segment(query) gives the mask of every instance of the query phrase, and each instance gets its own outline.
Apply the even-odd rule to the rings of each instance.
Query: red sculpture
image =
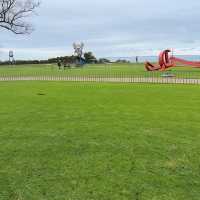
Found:
[[[159,70],[160,71],[164,71],[169,68],[174,67],[175,67],[177,63],[183,64],[184,65],[191,66],[196,68],[200,68],[200,62],[190,61],[189,61],[172,56],[171,56],[168,54],[172,51],[170,50],[163,50],[159,55],[159,60],[158,64],[151,64],[150,62],[146,62],[145,65],[145,69],[146,67],[147,71],[155,71]]]

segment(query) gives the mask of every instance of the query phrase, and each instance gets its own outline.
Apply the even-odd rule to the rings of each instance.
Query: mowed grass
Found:
[[[69,75],[119,75],[124,74],[128,75],[136,73],[140,73],[140,74],[145,72],[144,65],[145,64],[117,64],[113,63],[115,64],[91,64],[85,65],[82,67],[77,67],[79,68],[74,67],[69,69],[68,68],[59,70],[57,65],[55,64],[39,65],[41,64],[29,65],[24,65],[4,66],[0,66],[0,76],[8,76],[12,75],[15,76],[20,75],[29,76],[50,75],[64,76]]]
[[[73,67],[74,68],[64,70],[64,69],[59,70],[56,64],[46,64],[24,65],[4,66],[0,66],[0,77],[11,76],[99,76],[120,77],[127,77],[132,76],[141,77],[150,77],[154,76],[156,77],[160,77],[162,73],[167,73],[165,72],[148,72],[145,70],[144,63],[139,64],[129,63],[125,64],[121,63],[114,63],[110,64],[91,64],[85,65],[81,68],[77,68]],[[178,78],[200,78],[200,69],[197,69],[189,67],[174,67],[176,68],[171,68],[167,70],[169,74],[170,73],[174,74]]]
[[[168,85],[92,84],[53,82],[1,82],[0,88],[0,199],[5,200],[129,200],[199,200],[200,182],[200,106],[200,86],[174,85]]]

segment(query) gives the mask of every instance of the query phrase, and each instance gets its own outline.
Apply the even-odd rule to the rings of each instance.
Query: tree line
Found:
[[[16,60],[13,64],[17,65],[34,64],[53,64],[58,62],[59,61],[64,62],[62,63],[67,63],[72,64],[76,62],[76,56],[72,55],[73,56],[63,56],[52,58],[51,58],[44,60],[36,60],[38,59],[32,60]],[[86,64],[95,64],[100,63],[98,64],[105,63],[110,63],[111,61],[105,58],[102,58],[98,59],[94,56],[92,52],[86,52],[85,54],[84,52],[84,57]],[[0,65],[7,65],[12,64],[8,61],[0,61]]]

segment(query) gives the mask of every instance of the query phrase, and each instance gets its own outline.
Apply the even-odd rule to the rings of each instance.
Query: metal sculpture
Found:
[[[149,62],[147,62],[145,63],[145,67],[147,71],[164,71],[169,68],[174,67],[176,67],[176,64],[181,64],[194,67],[195,68],[200,68],[200,62],[198,61],[189,61],[175,57],[172,55],[170,55],[171,51],[171,50],[168,49],[163,51],[159,54],[159,60],[158,64],[153,64]]]
[[[75,43],[73,43],[74,51],[74,53],[76,57],[76,62],[77,66],[81,66],[85,64],[85,61],[83,57],[82,59],[83,51],[84,43],[79,43],[81,44]]]
[[[82,57],[83,51],[84,43],[79,43],[81,44],[75,43],[73,43],[73,45],[75,52],[74,52],[76,56],[81,57]]]
[[[14,53],[11,49],[9,52],[9,62],[10,64],[14,64],[15,60],[14,59]]]

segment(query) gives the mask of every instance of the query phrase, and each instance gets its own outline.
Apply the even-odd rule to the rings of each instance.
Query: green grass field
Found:
[[[7,66],[1,66],[0,69],[0,74],[3,75],[34,75],[64,75],[97,75],[95,74],[102,75],[112,74],[110,75],[123,74],[143,73],[145,72],[143,64],[137,64],[139,65],[133,64],[105,64],[99,65],[101,64],[87,65],[83,66],[85,67],[79,68],[75,68],[63,70],[58,70],[58,68],[56,64],[51,64],[47,65],[27,65]]]
[[[86,65],[82,68],[75,68],[63,70],[58,70],[58,68],[56,64],[44,65],[28,65],[6,66],[0,66],[0,77],[5,76],[90,76],[90,75],[119,77],[120,76],[142,76],[147,77],[152,76],[156,76],[160,77],[162,73],[166,73],[164,72],[147,72],[144,67],[144,64],[118,64],[114,63],[112,64],[100,64]],[[178,77],[183,78],[200,78],[200,69],[196,69],[189,67],[179,67],[177,68],[173,68],[169,69],[171,74],[172,73],[174,74]]]
[[[200,117],[200,86],[175,85],[99,84],[52,82],[25,82],[0,82],[0,200],[7,200],[190,200],[199,200],[200,182],[200,125],[199,121]]]

